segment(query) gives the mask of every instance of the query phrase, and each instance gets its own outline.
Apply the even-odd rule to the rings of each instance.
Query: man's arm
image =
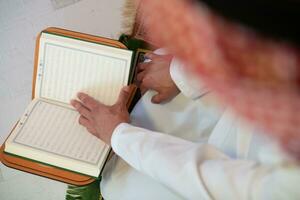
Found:
[[[116,153],[133,167],[141,172],[150,176],[183,197],[183,199],[218,199],[222,200],[245,199],[270,199],[274,200],[285,199],[299,199],[300,193],[297,188],[300,180],[300,170],[294,166],[290,165],[280,165],[276,166],[270,165],[263,165],[257,162],[246,160],[232,160],[213,146],[208,144],[198,144],[187,141],[168,135],[132,126],[126,123],[121,123],[114,131],[111,142],[113,148]]]
[[[168,135],[132,126],[128,124],[129,120],[129,115],[126,107],[126,103],[129,97],[129,88],[125,87],[120,93],[118,101],[113,106],[106,106],[85,94],[79,93],[78,97],[80,101],[74,100],[71,103],[78,111],[81,115],[78,121],[93,134],[107,143],[111,145],[115,152],[134,168],[152,177],[186,199],[227,199],[231,200],[236,199],[268,199],[277,200],[281,199],[298,200],[300,196],[299,184],[300,180],[300,172],[299,168],[292,164],[276,165],[263,165],[257,162],[245,160],[234,160],[230,158],[213,146],[208,144],[194,143],[187,141]]]

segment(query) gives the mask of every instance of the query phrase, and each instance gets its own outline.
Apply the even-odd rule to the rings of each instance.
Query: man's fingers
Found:
[[[151,63],[139,63],[137,68],[139,73],[141,71],[142,71],[148,68],[150,64]]]
[[[82,116],[80,116],[78,121],[80,122],[78,123],[85,127],[88,131],[89,132],[94,135],[96,135],[97,131],[96,133],[96,130],[91,124],[89,120]]]
[[[154,59],[157,57],[161,56],[154,53],[150,52],[148,54],[147,52],[144,56],[145,58],[153,60]]]
[[[153,61],[153,60],[164,59],[171,59],[173,56],[171,54],[167,54],[161,55],[153,53],[149,52],[151,53],[146,53],[144,56],[149,59]]]
[[[142,95],[143,95],[149,90],[141,85],[139,87]]]
[[[91,113],[90,110],[80,103],[79,101],[75,100],[71,100],[71,105],[83,116],[88,119],[92,118],[91,117]]]
[[[139,72],[137,75],[137,81],[141,82],[145,76],[146,75],[146,71],[141,71],[143,72]]]
[[[156,104],[160,103],[165,100],[163,94],[162,96],[159,92],[158,94],[154,95],[151,100],[151,102]]]
[[[151,77],[147,76],[148,77],[144,77],[141,82],[140,85],[140,87],[147,89],[147,90],[150,89],[156,90],[157,85],[155,83]]]
[[[94,135],[98,137],[97,134],[96,129],[95,129],[91,127],[86,127],[86,128],[88,131],[89,132]]]
[[[89,127],[93,127],[92,126],[89,120],[83,116],[80,116],[78,121],[80,125],[81,125],[87,128]]]
[[[159,93],[155,95],[154,95],[151,100],[151,102],[157,104],[162,102],[166,100],[165,96]]]
[[[92,97],[84,93],[81,93],[81,92],[77,94],[78,97],[84,106],[91,110],[95,108],[99,105],[101,105],[101,103],[96,100]]]
[[[123,90],[121,90],[116,104],[125,105],[126,105],[130,97],[130,92],[132,88],[132,86],[126,86],[121,89]]]

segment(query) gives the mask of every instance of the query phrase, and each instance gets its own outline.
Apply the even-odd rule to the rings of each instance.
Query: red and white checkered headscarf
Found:
[[[300,54],[297,49],[285,43],[273,41],[265,38],[246,28],[230,22],[216,15],[205,6],[200,4],[196,4],[189,0],[141,0],[141,12],[146,25],[148,35],[150,39],[160,46],[168,47],[171,52],[186,62],[189,69],[197,73],[203,82],[217,94],[223,102],[230,106],[238,113],[249,121],[263,128],[279,141],[288,152],[296,158],[300,160],[300,78]]]

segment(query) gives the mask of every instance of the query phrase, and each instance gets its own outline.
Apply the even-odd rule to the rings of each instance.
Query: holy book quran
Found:
[[[59,180],[79,185],[90,182],[94,178],[98,177],[106,161],[111,148],[102,141],[91,134],[82,126],[78,122],[79,114],[70,104],[70,99],[75,99],[78,92],[84,92],[107,105],[111,105],[115,103],[122,87],[131,83],[133,74],[133,68],[134,52],[128,49],[120,42],[113,40],[55,28],[43,30],[37,39],[33,92],[33,98],[3,146],[1,159],[3,163],[18,169]]]

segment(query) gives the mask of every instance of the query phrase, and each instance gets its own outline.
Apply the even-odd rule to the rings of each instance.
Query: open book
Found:
[[[7,154],[28,159],[35,162],[52,166],[69,171],[93,177],[98,177],[110,151],[110,147],[87,131],[83,126],[78,124],[79,113],[69,104],[70,100],[76,98],[77,92],[84,92],[107,105],[111,105],[115,103],[122,87],[130,83],[133,70],[131,65],[133,58],[133,52],[130,50],[109,46],[110,39],[104,39],[107,43],[101,44],[67,35],[44,31],[42,32],[38,41],[38,47],[35,77],[34,97],[5,143],[5,147],[4,152]]]

